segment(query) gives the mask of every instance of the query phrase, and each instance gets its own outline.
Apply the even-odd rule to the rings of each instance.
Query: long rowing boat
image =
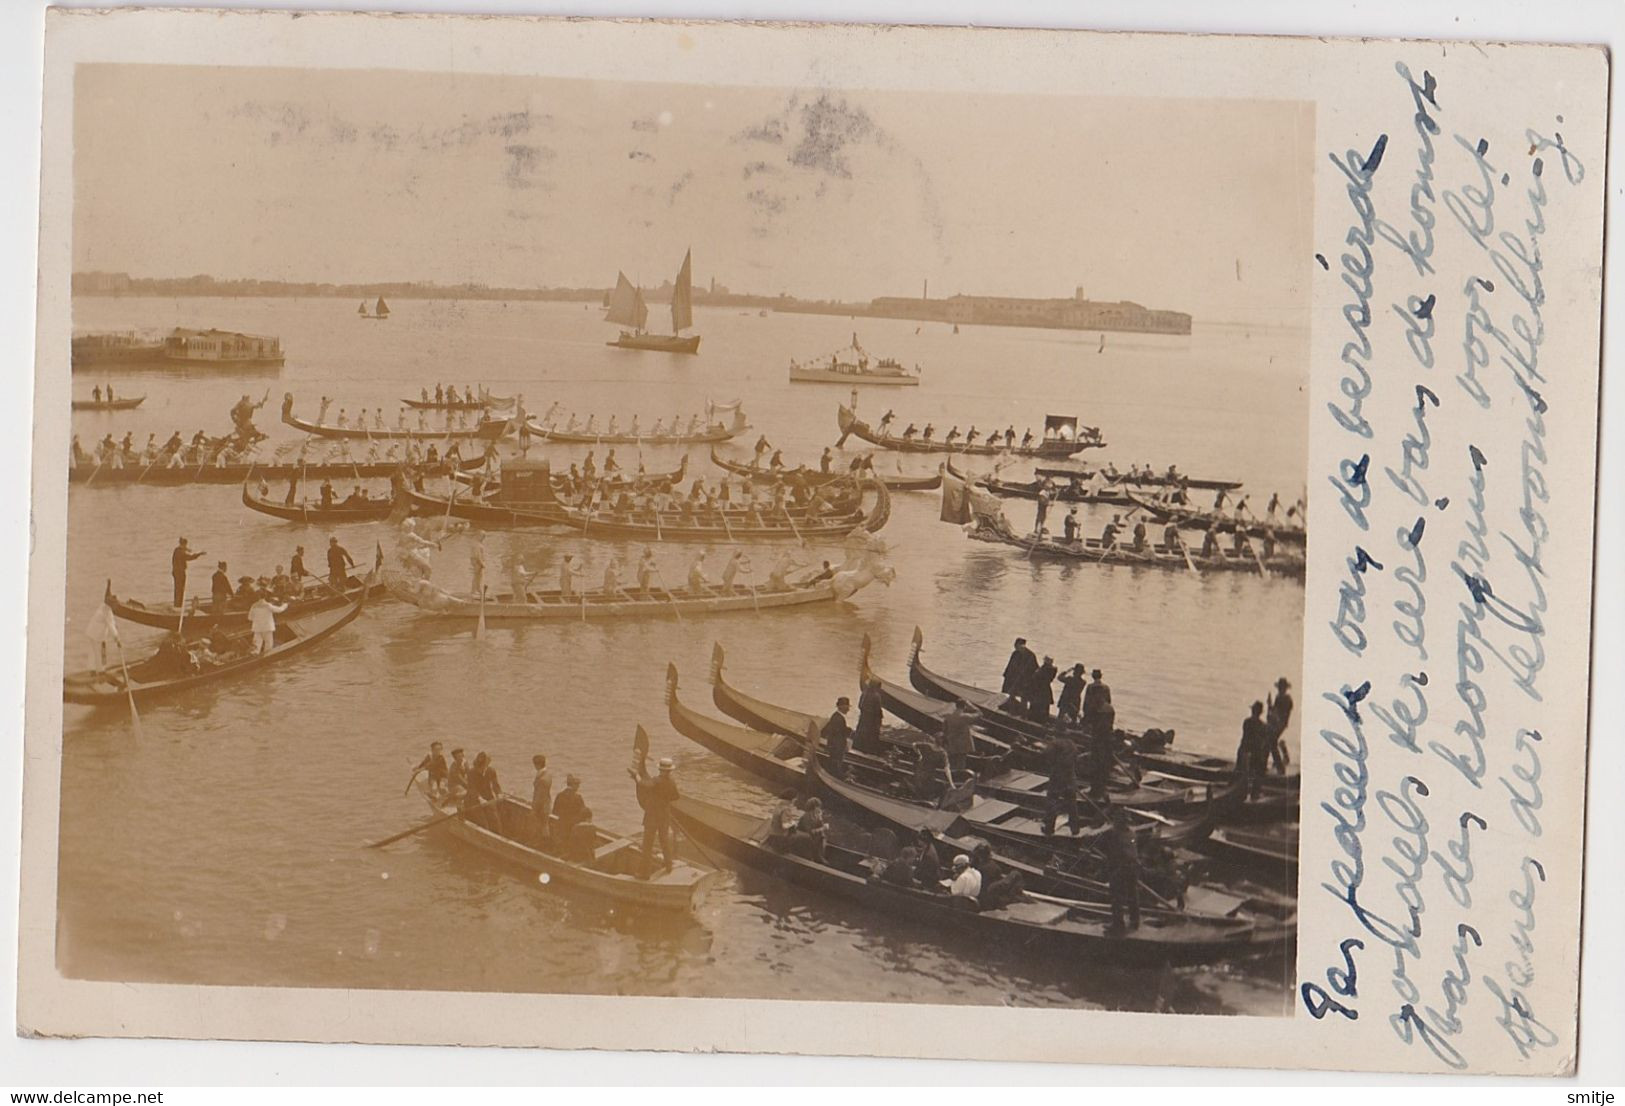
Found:
[[[254,495],[245,480],[241,495],[243,505],[254,511],[287,521],[304,524],[337,525],[385,520],[396,510],[397,500],[393,497],[370,499],[363,503],[338,501],[326,506],[304,502],[295,503],[277,502]]]
[[[567,429],[539,423],[535,419],[528,420],[527,427],[530,434],[548,441],[573,444],[613,445],[635,445],[647,447],[723,443],[750,428],[741,411],[732,425],[713,423],[694,433],[636,434],[621,432],[611,434],[579,429]]]
[[[334,439],[380,441],[397,440],[437,441],[446,439],[459,440],[497,440],[507,435],[513,428],[513,418],[498,419],[484,418],[473,428],[413,429],[402,428],[386,429],[359,427],[341,427],[311,422],[297,417],[292,411],[294,399],[292,393],[285,393],[281,414],[282,421],[291,427],[319,437]]]
[[[804,466],[795,470],[768,471],[722,457],[713,446],[710,452],[710,459],[715,466],[735,475],[744,476],[758,481],[777,482],[788,480],[799,472],[812,485],[824,485],[865,476],[878,480],[892,491],[930,491],[939,489],[942,479],[941,470],[928,476],[878,473],[870,465],[859,474],[814,472]]]
[[[644,877],[645,860],[638,837],[616,835],[595,827],[595,838],[590,856],[583,852],[579,859],[570,859],[540,847],[531,829],[536,825],[531,806],[511,795],[502,795],[497,803],[462,814],[450,798],[434,794],[419,780],[417,788],[435,814],[447,819],[443,824],[448,833],[459,840],[540,877],[540,883],[592,894],[607,900],[643,909],[691,911],[698,907],[721,874],[677,859],[670,868]]]
[[[1082,472],[1067,473],[1063,482],[1057,483],[1054,474],[1063,471],[1039,469],[1034,479],[1024,482],[1003,480],[994,474],[972,474],[957,470],[951,457],[947,460],[947,475],[979,485],[1001,498],[1017,498],[1035,501],[1047,487],[1056,502],[1088,504],[1107,506],[1137,506],[1136,491],[1141,484],[1141,480],[1128,478],[1106,479],[1102,473],[1089,474]],[[1240,488],[1241,484],[1212,481],[1193,482],[1189,485],[1229,489]],[[1101,477],[1101,483],[1087,483],[1092,475]]]
[[[217,465],[211,463],[170,467],[164,462],[148,465],[130,463],[121,468],[83,464],[69,468],[69,485],[96,487],[127,487],[133,485],[167,487],[196,484],[241,484],[252,475],[274,483],[293,480],[333,478],[387,478],[401,469],[402,461],[350,462],[287,464],[241,463]]]
[[[229,604],[222,612],[211,600],[201,597],[189,597],[183,611],[167,601],[148,603],[139,600],[119,597],[113,592],[109,580],[103,599],[116,617],[138,624],[171,631],[188,628],[200,631],[210,629],[222,621],[231,626],[242,626],[248,621],[247,606]],[[300,597],[288,600],[288,610],[280,617],[283,621],[303,619],[307,616],[348,606],[357,602],[364,591],[374,600],[387,595],[384,583],[352,580],[347,588],[336,590],[322,579],[305,587]]]
[[[951,445],[941,440],[928,441],[918,438],[907,438],[878,431],[856,416],[855,411],[843,404],[838,404],[837,419],[841,437],[839,445],[852,435],[882,448],[903,452],[928,453],[956,453],[970,455],[1002,455],[1038,458],[1066,458],[1085,449],[1105,446],[1105,442],[1097,438],[1064,439],[1050,438],[1026,447],[1014,445],[1008,447],[982,443],[971,445],[958,442]]]
[[[519,482],[506,478],[498,494],[489,499],[441,497],[411,489],[406,491],[415,513],[449,515],[494,528],[564,527],[581,532],[584,536],[620,540],[703,542],[717,544],[778,540],[834,542],[860,530],[877,533],[888,522],[891,508],[889,491],[878,480],[867,479],[862,483],[876,493],[873,505],[865,509],[859,501],[852,509],[816,514],[808,507],[714,508],[683,510],[636,509],[623,511],[574,507],[558,499],[548,479]]]
[[[513,592],[484,596],[451,593],[423,580],[399,574],[385,574],[390,594],[430,614],[468,619],[477,618],[504,621],[566,620],[582,621],[643,616],[665,617],[732,612],[753,613],[823,602],[845,601],[873,580],[889,584],[896,573],[877,558],[860,557],[852,567],[839,569],[829,580],[777,588],[770,585],[715,587],[699,593],[690,589],[620,589],[611,594],[599,588],[565,595],[557,589],[529,591],[516,602]]]
[[[313,647],[356,619],[366,605],[366,592],[347,608],[316,613],[298,619],[280,618],[272,648],[263,653],[253,653],[251,633],[245,629],[229,632],[230,651],[217,660],[190,656],[193,647],[201,644],[201,629],[182,642],[165,642],[179,648],[167,649],[162,645],[155,654],[127,666],[121,663],[68,674],[64,678],[64,701],[91,706],[119,706],[133,698],[137,703],[267,667]]]
[[[132,410],[140,406],[144,401],[145,395],[124,398],[81,400],[76,399],[71,401],[71,409],[77,411],[123,411]]]
[[[1298,544],[1306,542],[1306,528],[1302,523],[1266,518],[1240,518],[1213,508],[1203,508],[1148,496],[1142,493],[1130,493],[1129,498],[1132,503],[1157,518],[1173,520],[1182,526],[1223,533],[1234,533],[1240,529],[1248,536]]]
[[[1289,554],[1277,549],[1268,557],[1254,550],[1250,553],[1224,549],[1194,550],[1187,546],[1148,542],[1140,547],[1117,543],[1107,544],[1097,538],[1069,542],[1047,534],[1018,534],[1005,519],[978,515],[967,536],[974,540],[1016,548],[1029,555],[1106,566],[1147,567],[1178,572],[1189,571],[1198,575],[1219,571],[1253,573],[1303,579],[1306,569],[1306,558],[1301,554]]]
[[[941,887],[902,886],[877,878],[882,865],[862,852],[829,844],[822,861],[771,845],[771,822],[693,799],[683,798],[673,804],[673,814],[681,828],[701,846],[717,850],[737,861],[809,889],[855,901],[886,916],[901,917],[966,932],[1000,949],[1035,948],[1074,962],[1079,960],[1145,963],[1203,963],[1282,950],[1291,936],[1290,926],[1247,919],[1192,918],[1175,913],[1145,912],[1142,928],[1121,935],[1110,929],[1110,908],[1104,905],[1033,894],[996,909],[979,910],[955,903]]]

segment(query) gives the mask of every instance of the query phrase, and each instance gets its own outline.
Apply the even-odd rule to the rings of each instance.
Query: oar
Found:
[[[364,848],[380,848],[438,825],[455,819],[464,817],[476,810],[485,807],[495,800],[488,799],[458,810],[450,814],[434,818],[424,823],[381,840],[364,844]]]
[[[421,766],[414,770],[403,793],[403,797],[409,794],[416,780],[423,770]]]
[[[122,643],[122,637],[117,633],[116,624],[113,628],[115,640],[118,646],[122,676],[130,710],[133,735],[137,740],[141,740],[143,735],[140,720],[133,693]]]
[[[479,614],[474,636],[476,641],[483,640],[486,631],[485,608],[486,589],[482,581],[479,603]]]
[[[674,613],[680,625],[683,624],[681,610],[671,590],[664,580],[662,572],[657,565],[654,574],[672,607]]]

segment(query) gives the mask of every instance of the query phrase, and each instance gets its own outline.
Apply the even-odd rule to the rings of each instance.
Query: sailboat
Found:
[[[618,272],[617,286],[611,295],[606,321],[632,329],[622,329],[617,339],[606,344],[620,348],[691,354],[698,353],[700,335],[682,336],[681,332],[692,326],[691,250],[686,253],[674,287],[671,300],[672,334],[668,336],[649,333],[644,329],[647,322],[648,310],[640,289],[634,286],[622,272]]]
[[[386,320],[390,314],[390,309],[384,299],[380,296],[376,302],[375,312],[369,314],[367,302],[363,301],[358,308],[358,315],[363,318],[381,320]]]

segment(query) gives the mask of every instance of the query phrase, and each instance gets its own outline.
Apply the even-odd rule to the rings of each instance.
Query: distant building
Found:
[[[119,272],[88,271],[72,273],[71,289],[74,294],[115,294],[129,292],[131,285],[131,279],[127,273]]]
[[[956,295],[943,299],[903,297],[880,297],[871,301],[868,314],[886,317],[969,324],[1141,332],[1188,335],[1191,330],[1191,315],[1180,312],[1151,309],[1129,301],[1092,301],[1084,298],[1081,285],[1072,298],[1034,298]]]

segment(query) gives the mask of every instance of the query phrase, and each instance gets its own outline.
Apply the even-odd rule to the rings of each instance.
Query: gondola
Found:
[[[967,811],[955,816],[974,832],[1029,848],[1068,851],[1097,837],[1105,820],[1105,811],[1080,796],[1079,815],[1095,827],[1076,837],[1044,837],[1040,831],[1047,779],[1039,774],[982,764]],[[678,732],[734,764],[764,778],[777,787],[804,786],[812,779],[806,756],[808,747],[817,748],[821,769],[829,775],[828,752],[822,748],[816,721],[800,739],[738,727],[698,714],[678,700],[676,666],[668,665],[666,696],[670,721]],[[844,764],[846,779],[878,795],[927,806],[941,798],[946,779],[913,779],[913,756],[895,741],[885,755],[848,748]],[[1115,803],[1129,809],[1140,827],[1159,826],[1168,844],[1186,844],[1204,835],[1215,821],[1203,828],[1144,811],[1126,797]],[[1204,799],[1189,806],[1206,817],[1217,809]]]
[[[651,473],[618,469],[616,475],[604,479],[601,471],[592,483],[593,487],[609,494],[615,494],[621,491],[652,490],[669,490],[686,478],[689,462],[688,454],[684,454],[677,469]],[[487,487],[493,490],[500,484],[502,467],[500,461],[493,479],[490,475],[485,458],[476,458],[461,462],[453,478],[465,484],[483,475],[487,481]],[[570,478],[566,474],[554,473],[549,476],[553,494],[561,497],[568,494]]]
[[[915,627],[908,661],[910,683],[923,694],[942,703],[944,711],[949,703],[961,698],[975,707],[986,717],[997,716],[1005,728],[1016,733],[1024,732],[1036,738],[1043,733],[1042,725],[1009,712],[1010,696],[955,680],[932,671],[922,662],[923,632]],[[1128,742],[1141,766],[1169,778],[1191,783],[1228,783],[1235,778],[1235,762],[1227,759],[1154,746],[1146,734],[1117,729],[1119,738]],[[1265,787],[1272,791],[1298,791],[1299,775],[1295,772],[1287,776],[1265,777]]]
[[[530,805],[511,795],[503,795],[495,805],[458,816],[458,808],[448,797],[433,795],[421,780],[415,785],[435,815],[447,819],[442,823],[450,835],[528,872],[550,887],[586,892],[605,900],[641,909],[672,911],[694,911],[721,874],[677,858],[670,869],[642,877],[644,862],[640,836],[618,836],[598,828],[591,859],[572,860],[538,847],[527,835],[534,823]]]
[[[1299,875],[1299,823],[1294,820],[1260,827],[1248,826],[1220,826],[1205,840],[1196,846],[1198,851],[1236,870],[1245,872],[1248,877],[1287,893],[1296,894]]]
[[[854,436],[882,448],[903,452],[928,453],[956,453],[968,455],[1006,456],[1057,459],[1068,457],[1085,449],[1103,447],[1106,443],[1100,438],[1049,438],[1027,447],[1012,444],[1009,448],[982,443],[968,445],[958,442],[950,445],[940,439],[929,441],[880,433],[858,418],[850,407],[840,404],[836,415],[841,436],[838,446],[849,436]]]
[[[754,480],[775,482],[789,478],[794,472],[801,471],[811,484],[820,485],[855,478],[852,472],[836,473],[814,472],[805,468],[772,472],[721,457],[713,446],[710,452],[710,459],[715,466],[735,475],[748,477]],[[891,491],[933,491],[941,487],[942,471],[926,476],[879,473],[870,465],[859,474],[878,480]]]
[[[951,456],[947,461],[947,476],[981,486],[998,497],[1036,500],[1047,484],[1055,502],[1117,507],[1133,507],[1138,505],[1135,495],[1139,481],[1122,478],[1087,487],[1082,481],[1100,473],[1071,473],[1058,482],[1053,474],[1062,471],[1039,469],[1034,479],[1023,482],[1003,480],[995,474],[971,474],[957,470]],[[1239,488],[1240,483],[1203,482],[1214,487]]]
[[[466,401],[460,400],[455,402],[439,401],[428,401],[402,398],[401,403],[405,406],[414,410],[464,412],[480,411],[492,406],[498,406],[483,400]]]
[[[1301,523],[1291,523],[1263,518],[1241,519],[1213,508],[1204,508],[1157,499],[1141,493],[1130,493],[1129,497],[1132,503],[1157,518],[1174,521],[1182,526],[1219,533],[1235,533],[1239,529],[1248,536],[1301,545],[1306,542],[1306,527]]]
[[[875,493],[875,503],[866,510],[861,507],[832,514],[813,515],[805,508],[742,508],[620,512],[581,509],[559,501],[548,478],[524,480],[505,479],[499,493],[489,499],[439,497],[411,489],[406,490],[415,513],[450,515],[493,528],[563,527],[605,540],[677,541],[722,544],[777,540],[834,542],[858,531],[878,532],[890,518],[890,494],[880,482],[866,479],[863,484]]]
[[[285,392],[281,413],[282,421],[291,427],[319,437],[333,439],[379,441],[406,440],[428,441],[477,439],[494,441],[503,438],[513,430],[514,419],[508,418],[483,418],[474,428],[410,429],[384,429],[360,427],[341,427],[309,422],[293,414],[293,395]]]
[[[1299,580],[1305,576],[1306,560],[1302,554],[1286,554],[1277,549],[1268,556],[1250,548],[1246,553],[1219,549],[1207,554],[1183,544],[1176,546],[1149,542],[1138,549],[1128,544],[1105,544],[1098,538],[1069,542],[1050,535],[1018,534],[1005,519],[978,515],[968,535],[973,540],[1009,546],[1021,550],[1029,556],[1040,556],[1103,566],[1147,567],[1176,572],[1189,572],[1199,575],[1221,571],[1284,577]]]
[[[1122,488],[1167,487],[1213,491],[1221,490],[1233,491],[1243,487],[1242,482],[1195,478],[1177,472],[1160,474],[1148,471],[1137,474],[1123,473],[1110,466],[1092,469],[1074,463],[1063,466],[1034,465],[1035,476],[1069,481],[1073,479],[1085,480],[1098,479],[1107,485]]]
[[[613,434],[564,429],[540,424],[533,419],[526,424],[530,434],[548,441],[571,444],[606,445],[633,445],[652,448],[662,446],[713,444],[730,441],[749,428],[749,424],[742,419],[732,427],[714,423],[695,434],[669,433],[659,435],[618,433]]]
[[[233,626],[247,625],[248,611],[246,606],[230,605],[222,612],[208,599],[193,596],[188,599],[184,614],[167,600],[151,603],[120,597],[113,593],[109,580],[104,595],[104,601],[117,618],[150,627],[174,631],[185,628],[203,632],[222,620]],[[353,580],[347,588],[336,590],[320,578],[305,586],[302,596],[288,601],[288,609],[278,620],[302,619],[307,616],[351,605],[357,601],[365,589],[370,599],[380,599],[388,593],[381,579],[369,585],[364,580]]]
[[[726,591],[718,586],[708,593],[697,594],[687,589],[652,589],[646,596],[633,586],[612,595],[595,588],[565,596],[558,590],[530,590],[528,598],[515,602],[512,592],[480,596],[450,593],[425,581],[398,574],[385,574],[391,595],[430,614],[469,619],[480,618],[496,621],[583,621],[644,616],[669,618],[726,612],[751,614],[817,603],[847,600],[875,579],[889,585],[896,573],[882,561],[865,557],[841,569],[829,580],[777,589],[768,585],[742,586]]]
[[[397,510],[397,499],[392,496],[359,503],[337,500],[327,506],[305,502],[292,504],[284,502],[280,503],[254,495],[245,480],[241,496],[243,505],[254,511],[285,521],[309,525],[316,524],[327,526],[387,520]]]
[[[80,400],[76,399],[71,401],[71,409],[75,411],[101,411],[105,412],[133,410],[141,405],[146,397],[141,395],[127,398]]]
[[[900,887],[877,878],[880,865],[862,852],[828,845],[824,863],[769,846],[770,822],[686,797],[673,804],[673,815],[681,828],[700,845],[802,887],[856,901],[882,914],[965,931],[1001,949],[1034,948],[1069,961],[1108,961],[1112,963],[1199,963],[1278,952],[1290,941],[1291,927],[1277,922],[1186,916],[1156,911],[1144,911],[1142,927],[1126,934],[1109,933],[1110,909],[1105,905],[1032,894],[1008,906],[981,911],[957,905],[939,888]]]
[[[247,629],[228,631],[234,651],[221,663],[193,662],[165,657],[163,647],[152,656],[128,664],[116,663],[97,669],[66,674],[64,678],[64,702],[94,706],[122,706],[132,699],[138,703],[264,668],[313,647],[357,618],[366,605],[366,590],[348,607],[311,614],[298,619],[279,617],[273,648],[262,654],[252,652],[252,636]],[[183,646],[202,641],[201,627],[195,634],[189,623],[186,632],[188,636]]]

